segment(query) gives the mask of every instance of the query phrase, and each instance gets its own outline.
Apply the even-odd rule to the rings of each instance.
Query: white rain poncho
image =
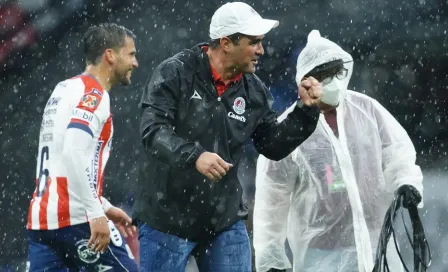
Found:
[[[348,83],[353,71],[353,62],[351,56],[334,43],[320,36],[319,32],[315,30],[308,35],[308,42],[298,58],[296,82],[300,82],[303,77],[315,67],[333,60],[342,59],[348,72],[344,88],[340,94],[340,103],[337,109],[338,138],[327,123],[325,117],[321,113],[316,131],[300,146],[282,161],[271,161],[260,155],[257,165],[254,217],[254,245],[257,271],[263,272],[271,268],[285,269],[292,267],[285,252],[286,237],[293,253],[294,272],[350,272],[354,271],[371,272],[373,268],[375,251],[385,214],[392,201],[396,189],[403,184],[412,184],[422,193],[422,175],[420,167],[415,164],[416,154],[414,147],[407,133],[388,111],[375,100],[362,94],[347,90]],[[393,243],[389,243],[388,258],[391,271],[398,272],[403,270]],[[294,105],[278,119],[284,118]]]

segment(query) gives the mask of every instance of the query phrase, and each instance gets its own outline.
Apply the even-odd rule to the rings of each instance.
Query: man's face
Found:
[[[131,84],[131,76],[134,69],[138,67],[138,63],[136,57],[136,51],[135,44],[133,39],[127,36],[125,39],[125,43],[124,46],[118,49],[117,60],[114,65],[115,79],[116,82],[126,86]]]
[[[242,73],[254,73],[256,69],[255,66],[257,65],[259,57],[264,54],[264,49],[261,42],[265,35],[259,36],[244,36],[239,39],[239,43],[237,45],[233,44],[231,48],[229,56],[231,59],[235,67],[235,69]]]
[[[306,75],[302,80],[303,81],[308,77],[312,77],[319,81],[322,84],[324,93],[322,100],[319,104],[320,110],[324,111],[335,108],[335,99],[339,100],[339,91],[335,90],[335,87],[329,85],[337,82],[332,82],[335,80],[341,81],[347,77],[348,71],[344,66],[342,60],[337,60],[319,66],[315,68]],[[328,101],[329,102],[323,102]]]

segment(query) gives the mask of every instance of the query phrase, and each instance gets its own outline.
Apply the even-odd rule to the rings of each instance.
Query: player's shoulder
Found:
[[[82,82],[83,87],[82,100],[84,100],[91,104],[91,106],[95,106],[100,104],[99,103],[103,100],[108,103],[109,101],[109,96],[107,91],[105,91],[101,85],[96,78],[95,79],[92,75],[86,74],[82,74],[75,77],[72,79],[75,80]]]
[[[110,100],[108,92],[104,90],[99,82],[92,76],[88,74],[81,74],[76,76],[75,76],[58,83],[58,85],[65,87],[66,91],[64,94],[64,97],[71,97],[77,108],[87,110],[93,113],[95,111],[104,109],[105,111],[109,111],[110,104]]]
[[[72,96],[80,95],[91,92],[97,93],[101,97],[105,92],[97,80],[93,77],[82,74],[69,78],[65,79],[57,83],[54,90],[65,89],[64,94],[67,95],[74,95]]]
[[[82,81],[74,77],[72,78],[65,79],[63,80],[58,82],[55,86],[54,90],[56,91],[62,89],[64,89],[64,92],[66,94],[70,94],[74,91],[80,91],[84,88],[83,87]],[[72,92],[65,91],[66,90],[72,90],[72,91]]]
[[[69,104],[76,103],[83,91],[83,86],[81,82],[75,79],[71,78],[69,79],[65,79],[59,82],[55,85],[51,94],[47,101],[46,106],[56,106],[62,103],[58,102],[64,101]]]
[[[85,94],[90,93],[98,96],[99,97],[107,96],[107,91],[104,90],[101,85],[96,78],[91,75],[87,74],[82,74],[69,79],[67,81],[73,82],[74,85],[81,84],[83,89],[83,94]]]

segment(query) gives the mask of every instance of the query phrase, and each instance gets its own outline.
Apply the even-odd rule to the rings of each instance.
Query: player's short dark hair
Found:
[[[83,38],[84,48],[84,53],[86,60],[87,64],[97,64],[106,49],[111,48],[117,49],[123,47],[125,42],[125,38],[128,37],[135,39],[136,37],[132,31],[128,29],[123,26],[112,23],[105,23],[89,27],[85,34]]]
[[[239,33],[237,33],[227,36],[232,42],[233,44],[238,45],[241,38],[246,37],[252,37],[247,35]],[[220,45],[220,39],[213,39],[215,40],[211,40],[209,46],[211,49],[215,49],[219,47]]]

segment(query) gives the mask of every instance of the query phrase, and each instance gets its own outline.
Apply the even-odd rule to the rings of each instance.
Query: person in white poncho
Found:
[[[296,81],[300,82],[311,75],[322,83],[324,89],[318,126],[313,134],[300,146],[287,157],[279,161],[271,161],[260,155],[257,164],[255,206],[254,211],[254,235],[255,263],[257,271],[285,271],[292,267],[285,251],[285,242],[287,238],[293,256],[293,272],[372,272],[376,248],[384,217],[398,189],[404,190],[409,197],[420,201],[423,189],[421,168],[416,165],[416,151],[407,133],[388,111],[375,100],[365,95],[347,89],[353,70],[353,58],[335,43],[320,36],[319,31],[314,30],[309,34],[307,44],[298,57]],[[391,271],[401,272],[403,268],[392,241],[388,246],[388,260]],[[278,118],[283,118],[295,105]]]

